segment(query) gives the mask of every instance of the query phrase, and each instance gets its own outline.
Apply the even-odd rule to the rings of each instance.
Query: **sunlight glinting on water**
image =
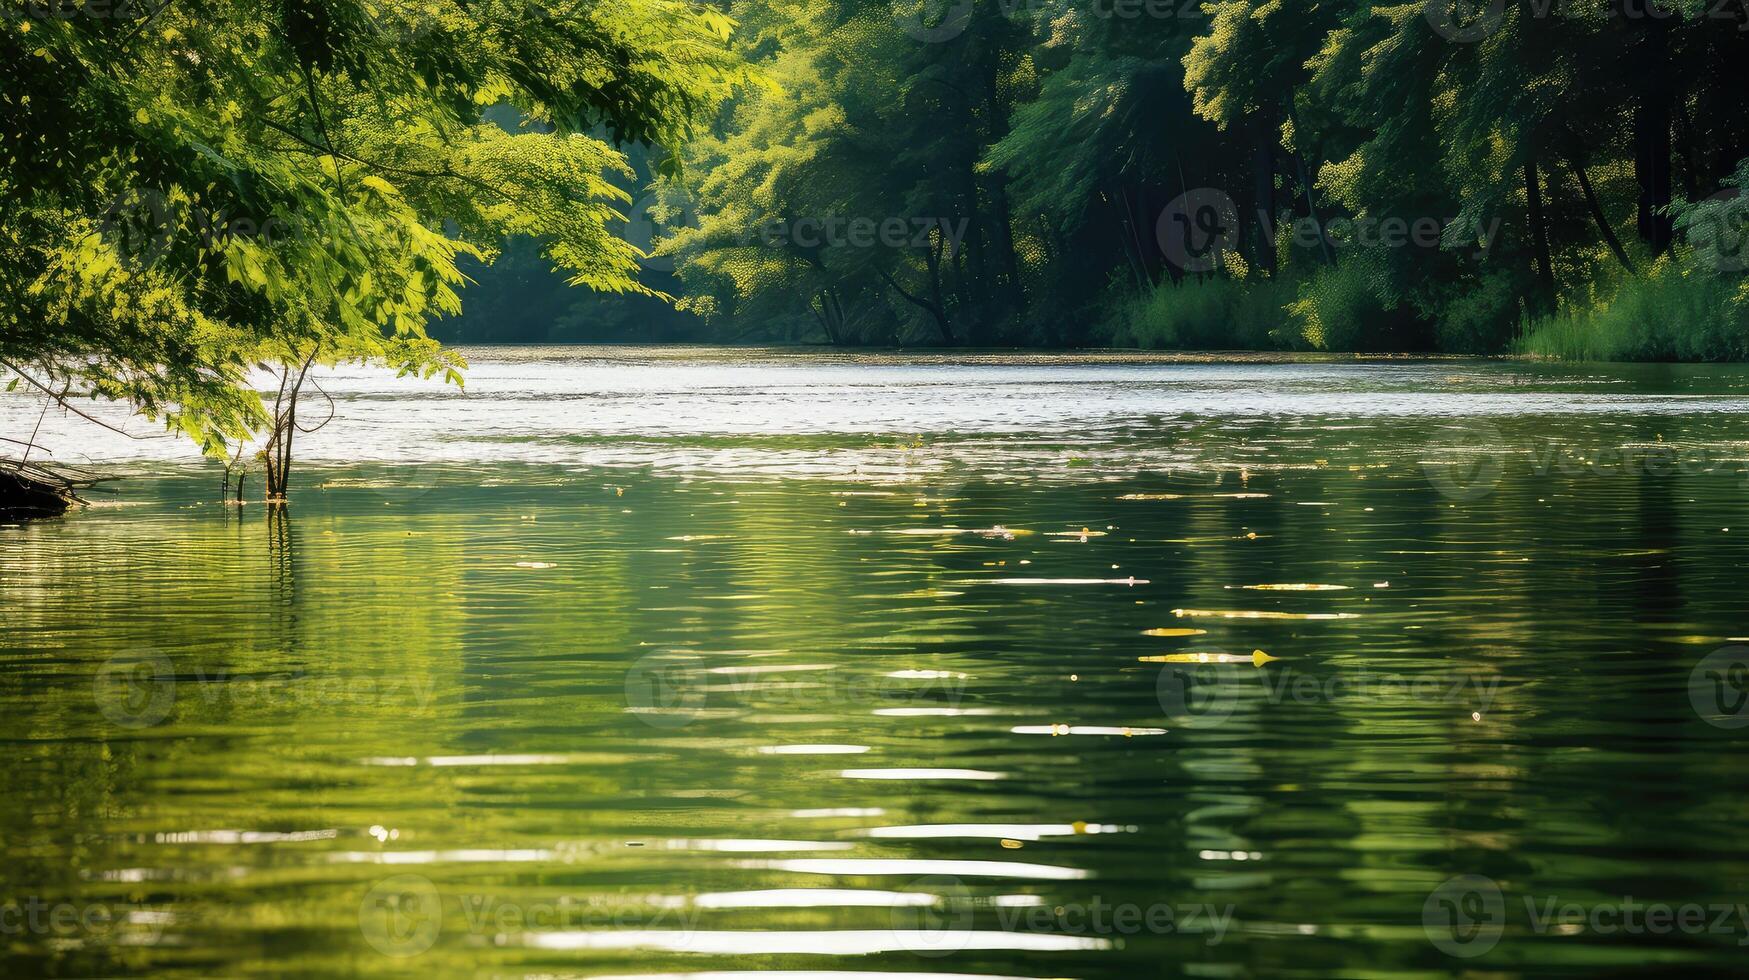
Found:
[[[1749,508],[1741,467],[1749,372],[1450,363],[1219,365],[865,362],[786,355],[519,349],[475,352],[466,393],[343,367],[323,374],[340,419],[300,443],[300,489],[281,515],[215,501],[216,471],[174,439],[125,440],[50,414],[53,441],[121,476],[92,509],[58,521],[0,526],[0,718],[10,747],[7,896],[102,910],[125,929],[7,934],[35,975],[238,973],[983,980],[1011,977],[1344,975],[1361,956],[1379,976],[1416,977],[1464,967],[1427,946],[1423,908],[1453,875],[1488,875],[1514,901],[1712,895],[1749,872],[1737,829],[1745,795],[1729,704],[1708,706],[1704,658],[1743,638],[1740,570],[1749,562]],[[1488,972],[1524,977],[1552,959],[1607,973],[1655,961],[1728,970],[1736,937],[1543,933],[1512,923]],[[1662,471],[1537,463],[1601,459],[1620,446],[1670,446],[1718,465]],[[41,402],[0,392],[0,427],[34,424]],[[431,945],[402,958],[408,934]]]
[[[807,874],[870,876],[908,875],[913,876],[943,875],[972,877],[1033,878],[1043,880],[1072,880],[1088,877],[1088,872],[1082,869],[1016,862],[973,860],[865,859],[781,859],[747,864],[743,866]]]
[[[642,948],[715,955],[758,954],[866,955],[885,952],[926,950],[937,945],[945,951],[986,950],[1100,950],[1112,945],[1108,939],[998,931],[960,931],[944,939],[936,933],[893,929],[784,932],[767,930],[734,932],[668,931],[536,933],[505,937],[502,944],[552,950],[595,950]]]

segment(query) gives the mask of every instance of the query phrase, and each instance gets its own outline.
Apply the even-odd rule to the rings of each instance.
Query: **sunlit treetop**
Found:
[[[609,292],[638,292],[636,249],[611,231],[629,198],[614,182],[631,176],[618,144],[648,141],[671,171],[680,145],[749,74],[726,48],[731,22],[709,7],[670,0],[603,0],[565,4],[381,0],[170,0],[102,5],[42,0],[0,27],[0,360],[46,388],[127,399],[216,450],[263,420],[263,408],[242,382],[250,366],[362,359],[459,381],[460,360],[425,336],[427,319],[459,310],[462,254],[490,259],[506,234],[535,235],[573,284]],[[522,121],[513,132],[481,118],[493,106]]]

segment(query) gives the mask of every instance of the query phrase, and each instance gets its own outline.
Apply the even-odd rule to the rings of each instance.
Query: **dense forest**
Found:
[[[1411,3],[1149,0],[735,0],[733,46],[769,82],[731,99],[707,133],[689,143],[681,173],[637,188],[639,221],[657,227],[649,278],[698,321],[656,316],[661,337],[859,344],[1022,345],[1499,352],[1519,348],[1573,356],[1702,359],[1749,354],[1749,298],[1743,293],[1749,110],[1736,82],[1749,56],[1749,12],[1740,1]],[[529,248],[481,283],[487,298],[444,335],[494,340],[647,339],[634,325],[652,305],[562,295]]]
[[[1748,356],[1749,107],[1738,74],[1749,53],[1749,11],[1741,0],[1362,3],[1264,0],[732,0],[593,0],[556,6],[525,0],[29,0],[0,24],[0,377],[72,410],[82,396],[124,401],[239,466],[254,434],[270,497],[282,498],[297,433],[309,430],[311,368],[352,360],[461,383],[466,363],[444,341],[685,340],[883,345],[1521,352],[1576,358],[1733,359]]]

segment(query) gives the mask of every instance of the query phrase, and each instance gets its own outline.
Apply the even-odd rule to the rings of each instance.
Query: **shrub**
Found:
[[[1284,308],[1294,297],[1294,284],[1283,279],[1256,279],[1245,281],[1220,277],[1162,284],[1146,294],[1130,294],[1108,304],[1104,333],[1111,346],[1151,349],[1226,349],[1259,350],[1280,349],[1283,345],[1272,336],[1288,320]]]

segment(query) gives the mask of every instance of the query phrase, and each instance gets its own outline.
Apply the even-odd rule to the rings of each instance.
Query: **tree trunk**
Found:
[[[1025,293],[1018,266],[1018,257],[1014,243],[1011,211],[1006,196],[1006,179],[997,173],[990,180],[990,190],[998,231],[996,245],[999,251],[1007,284],[1007,293],[1012,315],[1017,316],[1025,310]]]
[[[929,300],[908,292],[885,268],[877,268],[877,271],[887,283],[907,301],[931,314],[944,343],[951,346],[956,344],[955,335],[946,311]],[[938,262],[934,253],[929,253],[929,260],[932,267],[938,266]]]
[[[1314,199],[1312,182],[1305,159],[1304,152],[1300,144],[1305,132],[1299,123],[1291,95],[1287,103],[1289,117],[1294,129],[1295,151],[1295,159],[1300,183],[1303,189],[1309,216],[1313,222],[1320,241],[1321,253],[1326,265],[1335,266],[1335,260],[1326,229],[1317,211]]]
[[[1636,179],[1639,187],[1638,216],[1638,233],[1655,254],[1663,254],[1672,241],[1672,219],[1664,211],[1671,202],[1671,117],[1672,105],[1670,67],[1668,63],[1668,18],[1673,15],[1666,11],[1654,11],[1648,0],[1637,46],[1637,96],[1633,119]]]
[[[318,346],[296,369],[289,362],[283,366],[280,390],[274,406],[272,435],[262,453],[266,486],[266,499],[269,504],[284,505],[287,501],[294,435],[297,430],[297,403],[302,386],[319,350]]]
[[[1256,221],[1256,231],[1253,246],[1253,263],[1255,267],[1273,276],[1276,270],[1276,248],[1274,223],[1276,218],[1274,179],[1275,175],[1274,148],[1277,141],[1276,107],[1269,106],[1259,110],[1253,140],[1253,210]]]
[[[1527,220],[1529,235],[1536,263],[1539,285],[1539,292],[1536,312],[1546,316],[1555,310],[1555,284],[1536,159],[1534,155],[1527,155],[1523,168],[1527,199]]]
[[[1574,173],[1585,200],[1600,233],[1613,254],[1629,273],[1637,273],[1635,267],[1613,230],[1587,175],[1582,158],[1576,153],[1569,153],[1568,162]]]
[[[817,310],[812,301],[808,304],[810,312],[815,316],[829,344],[833,346],[841,346],[841,341],[832,323],[832,311],[826,291],[822,289],[815,294],[814,301],[818,303]]]

